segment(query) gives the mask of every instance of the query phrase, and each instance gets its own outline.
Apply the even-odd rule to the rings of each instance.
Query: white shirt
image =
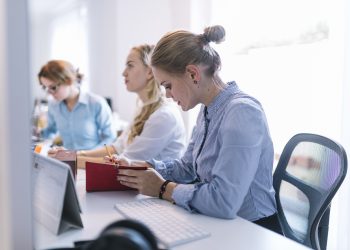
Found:
[[[130,131],[130,127],[121,134],[113,145],[120,156],[123,156],[130,159],[139,160],[148,160],[153,158],[158,160],[175,159],[180,158],[184,152],[185,148],[186,138],[184,123],[180,112],[175,103],[166,100],[158,109],[151,114],[149,118],[145,123],[142,131],[140,135],[135,137],[133,141],[129,144],[127,142]]]

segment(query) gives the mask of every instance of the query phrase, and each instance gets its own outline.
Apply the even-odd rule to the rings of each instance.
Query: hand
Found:
[[[118,166],[130,166],[132,165],[131,160],[125,157],[119,157],[119,156],[115,154],[113,155],[111,156],[113,157],[105,156],[104,159],[106,163],[115,163],[117,167]]]
[[[117,180],[122,184],[129,187],[133,188],[138,189],[139,193],[150,196],[158,197],[161,186],[165,180],[157,171],[151,168],[146,169],[148,170],[141,170],[119,169],[118,171],[119,175],[117,176]]]
[[[36,127],[33,127],[32,131],[33,135],[39,138],[41,137],[41,133],[42,129],[38,127],[34,126]]]
[[[49,150],[48,153],[49,156],[53,156],[57,154],[58,151],[66,150],[67,149],[61,146],[56,146],[58,147],[54,147]]]

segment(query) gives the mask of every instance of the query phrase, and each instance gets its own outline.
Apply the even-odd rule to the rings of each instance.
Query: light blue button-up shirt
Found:
[[[239,90],[235,82],[231,82],[224,90],[220,92],[206,109],[202,107],[195,126],[190,143],[184,156],[179,160],[160,161],[152,160],[148,161],[164,178],[179,183],[174,190],[172,197],[176,204],[188,210],[220,218],[235,218],[237,215],[251,221],[272,215],[276,212],[275,194],[272,184],[273,146],[264,112],[259,102],[253,98]],[[208,125],[207,134],[201,152],[199,152],[205,135],[205,121]],[[197,179],[200,180],[192,184],[187,184]],[[206,120],[204,114],[207,109]]]
[[[89,92],[80,91],[79,99],[72,111],[68,110],[67,106],[63,101],[59,102],[55,101],[49,103],[48,116],[48,126],[43,130],[42,134],[45,139],[51,137],[58,132],[62,139],[64,144],[63,146],[68,149],[78,150],[91,149],[102,146],[105,144],[111,144],[115,139],[117,133],[113,130],[112,121],[112,117],[110,108],[104,98]]]

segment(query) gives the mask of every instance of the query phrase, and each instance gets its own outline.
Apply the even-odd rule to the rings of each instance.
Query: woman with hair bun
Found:
[[[223,26],[213,26],[205,29],[203,34],[194,34],[190,32],[181,30],[169,33],[163,36],[157,44],[151,58],[152,69],[156,80],[166,89],[166,95],[171,98],[181,106],[183,110],[190,110],[200,103],[201,109],[189,145],[184,155],[179,159],[164,161],[150,160],[146,162],[134,161],[124,158],[115,159],[119,165],[148,166],[148,170],[119,170],[120,174],[118,178],[122,184],[138,189],[140,193],[151,196],[155,196],[173,202],[190,211],[216,217],[230,219],[239,216],[281,233],[276,212],[275,192],[272,185],[273,147],[266,118],[262,106],[256,99],[241,91],[234,81],[226,83],[220,78],[218,73],[221,67],[220,55],[210,46],[211,42],[221,43],[226,35]]]
[[[38,74],[39,82],[43,89],[55,99],[49,103],[48,116],[48,124],[46,128],[39,132],[43,138],[48,138],[52,137],[58,133],[62,140],[64,148],[73,150],[92,149],[114,141],[117,133],[113,130],[111,109],[104,98],[92,93],[83,91],[79,88],[84,76],[75,69],[71,63],[63,60],[51,60],[44,65]]]

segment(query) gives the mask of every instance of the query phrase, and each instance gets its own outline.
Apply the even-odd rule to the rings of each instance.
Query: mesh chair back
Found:
[[[326,249],[327,240],[319,242],[319,226],[323,215],[327,212],[323,222],[321,224],[328,226],[328,218],[331,200],[335,194],[345,177],[347,169],[347,159],[345,151],[341,145],[325,137],[313,134],[297,134],[287,143],[282,153],[273,177],[273,183],[276,193],[276,198],[278,215],[284,235],[305,245],[317,249]],[[328,228],[323,230],[323,238],[328,236]]]

